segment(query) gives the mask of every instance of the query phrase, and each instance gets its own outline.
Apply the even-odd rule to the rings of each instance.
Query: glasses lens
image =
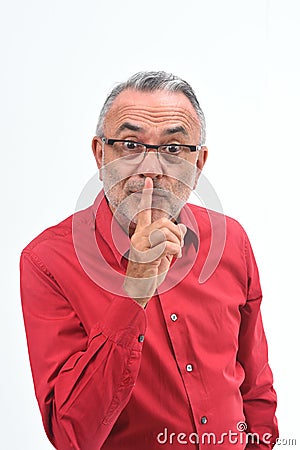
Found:
[[[121,141],[119,142],[115,142],[113,145],[115,149],[124,153],[131,154],[137,154],[144,153],[145,149],[144,145],[131,141]]]
[[[113,149],[118,153],[120,157],[124,157],[125,160],[129,162],[131,159],[133,163],[137,163],[142,160],[145,152],[145,148],[143,144],[137,143],[133,141],[123,141],[117,142],[119,141],[113,143]]]
[[[147,150],[147,147],[143,144],[132,141],[124,140],[120,141],[113,142],[113,149],[118,153],[120,157],[125,157],[128,161],[132,159],[135,163],[139,161],[143,160]],[[163,160],[167,163],[172,164],[176,164],[180,163],[183,159],[187,159],[191,152],[189,147],[184,145],[170,144],[168,145],[162,145],[158,147],[158,152],[157,156]]]
[[[190,152],[190,148],[186,146],[173,144],[171,145],[163,146],[159,147],[159,152],[161,156],[165,161],[173,164],[176,163],[180,163],[180,159],[185,159],[189,156]]]

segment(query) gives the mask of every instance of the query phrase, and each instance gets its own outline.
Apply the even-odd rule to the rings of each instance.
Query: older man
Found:
[[[237,222],[220,214],[186,203],[197,182],[207,157],[204,116],[192,88],[180,78],[163,72],[137,73],[111,92],[102,109],[92,146],[103,186],[93,205],[43,232],[24,249],[21,260],[21,294],[31,364],[36,393],[46,432],[53,445],[60,450],[87,450],[114,449],[149,450],[163,448],[192,448],[254,449],[272,448],[277,437],[276,398],[272,385],[272,374],[268,365],[267,346],[260,313],[261,293],[257,268],[247,235]],[[211,270],[204,281],[198,280],[209,259]]]

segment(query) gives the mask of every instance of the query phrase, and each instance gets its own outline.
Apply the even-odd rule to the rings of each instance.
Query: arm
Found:
[[[252,442],[250,437],[246,449],[272,449],[278,435],[277,421],[275,416],[276,404],[276,396],[273,386],[273,377],[268,362],[268,355],[267,344],[262,322],[260,307],[262,298],[257,267],[251,247],[247,237],[246,236],[245,248],[245,252],[248,280],[248,296],[246,304],[241,309],[241,324],[239,338],[239,346],[238,359],[245,371],[245,379],[241,387],[244,405],[244,412],[246,420],[248,433],[252,433],[259,437],[259,444],[255,438]]]
[[[21,259],[21,292],[23,311],[31,365],[36,393],[46,433],[55,447],[60,450],[98,450],[106,439],[113,425],[129,400],[138,374],[141,358],[142,343],[138,342],[138,335],[145,333],[146,323],[145,312],[137,303],[128,298],[115,297],[102,323],[96,323],[88,336],[82,326],[79,319],[67,299],[63,296],[59,286],[43,264],[34,254],[23,252]]]

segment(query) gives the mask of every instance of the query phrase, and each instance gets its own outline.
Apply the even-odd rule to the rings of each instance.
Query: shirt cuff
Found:
[[[92,328],[89,341],[102,334],[115,343],[122,346],[141,351],[147,325],[146,314],[144,309],[134,300],[129,297],[123,297],[117,296],[114,297],[110,306],[104,315],[103,320],[100,321]]]

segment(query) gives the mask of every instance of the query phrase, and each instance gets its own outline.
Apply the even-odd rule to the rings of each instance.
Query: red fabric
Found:
[[[47,435],[58,450],[112,450],[119,449],[142,450],[193,448],[202,448],[263,449],[272,447],[278,434],[275,415],[276,397],[272,385],[272,376],[268,363],[267,346],[260,315],[261,291],[257,269],[249,241],[242,227],[232,219],[226,218],[226,241],[220,262],[213,253],[217,267],[207,281],[199,284],[199,276],[211,249],[212,229],[218,237],[222,216],[188,204],[180,218],[188,227],[182,258],[175,261],[158,293],[150,301],[145,310],[121,291],[126,267],[125,254],[129,244],[128,236],[116,224],[112,225],[112,217],[106,201],[100,196],[93,206],[44,231],[24,249],[21,259],[21,297],[35,390]],[[247,422],[247,432],[258,434],[246,445],[246,435],[237,429],[239,422]],[[98,256],[94,251],[95,241],[100,251]]]

